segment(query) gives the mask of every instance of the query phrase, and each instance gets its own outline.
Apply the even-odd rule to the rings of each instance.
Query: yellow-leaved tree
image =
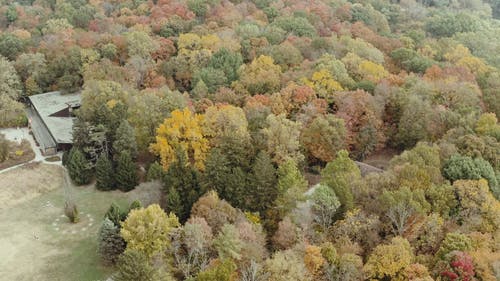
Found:
[[[364,60],[359,64],[358,68],[358,72],[359,74],[363,79],[377,83],[382,79],[388,76],[389,74],[384,68],[382,65],[366,60]]]
[[[163,168],[167,170],[172,163],[176,161],[176,150],[181,149],[185,154],[187,159],[199,170],[204,170],[204,164],[209,147],[209,143],[204,134],[202,128],[205,116],[192,113],[187,107],[182,110],[175,110],[171,113],[171,117],[165,119],[163,123],[157,128],[156,143],[152,144],[150,148],[153,153],[160,156]]]
[[[148,257],[151,257],[157,254],[163,253],[166,248],[170,246],[170,240],[169,233],[175,228],[180,226],[178,219],[172,212],[168,216],[158,204],[152,204],[146,208],[134,209],[130,211],[126,220],[122,223],[122,227],[120,233],[123,238],[127,243],[127,250],[136,250],[143,253]]]
[[[452,49],[447,53],[444,56],[445,59],[459,66],[464,67],[468,69],[473,73],[477,75],[483,74],[491,70],[491,67],[489,66],[481,59],[472,55],[469,49],[461,44],[458,44]]]
[[[340,83],[335,80],[333,76],[329,71],[325,69],[321,69],[321,70],[314,72],[310,80],[308,79],[304,79],[304,84],[314,89],[318,96],[324,98],[328,98],[332,96],[333,92],[338,91],[344,90]]]
[[[250,136],[248,130],[248,123],[244,112],[241,108],[225,104],[208,107],[204,115],[205,119],[205,129],[206,135],[212,139],[212,143],[216,144],[222,137],[230,136],[244,140],[249,140]]]
[[[389,280],[400,281],[407,280],[405,269],[412,264],[414,258],[411,247],[408,241],[401,237],[398,236],[393,238],[389,244],[381,244],[376,247],[370,255],[364,267],[367,279],[372,281],[379,280]]]

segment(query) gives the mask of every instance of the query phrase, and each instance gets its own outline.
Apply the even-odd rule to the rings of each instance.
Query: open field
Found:
[[[0,275],[3,280],[77,281],[106,280],[113,270],[101,265],[97,253],[97,235],[103,215],[111,203],[115,202],[124,207],[128,205],[132,199],[136,199],[138,192],[123,193],[118,191],[102,192],[95,190],[93,186],[75,187],[69,187],[69,193],[63,188],[62,171],[61,166],[42,164],[30,164],[31,166],[18,168],[0,175],[0,197],[2,204],[0,208],[0,262]],[[81,222],[71,225],[63,214],[63,208],[66,196],[70,196],[76,203],[81,214]]]

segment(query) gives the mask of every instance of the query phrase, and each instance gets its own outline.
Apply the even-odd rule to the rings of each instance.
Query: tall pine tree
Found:
[[[88,184],[91,179],[91,170],[89,161],[85,157],[81,151],[77,147],[72,147],[70,154],[68,154],[72,157],[68,160],[67,167],[70,177],[75,184],[79,185]]]
[[[250,143],[240,139],[230,136],[226,136],[221,139],[218,146],[212,149],[205,164],[206,167],[203,179],[203,184],[206,189],[215,189],[221,198],[229,202],[232,206],[244,209],[248,209],[250,203],[247,199],[248,178],[251,171],[251,166],[250,161],[253,157],[252,147]]]
[[[127,120],[123,120],[120,124],[116,131],[115,138],[113,145],[113,150],[116,156],[125,151],[129,152],[131,157],[134,158],[137,156],[137,146],[134,129]]]
[[[129,191],[133,189],[138,183],[137,171],[137,167],[133,160],[128,151],[124,151],[119,155],[118,162],[116,172],[116,181],[118,188],[124,191]]]
[[[273,203],[277,197],[278,193],[277,186],[277,179],[276,170],[269,155],[266,152],[262,151],[258,153],[252,168],[252,175],[250,181],[251,185],[248,189],[248,195],[247,197],[251,202],[249,209],[253,211],[263,211],[272,206]]]
[[[104,262],[110,264],[114,264],[117,260],[119,256],[125,249],[126,245],[124,240],[120,234],[120,228],[115,225],[112,221],[107,218],[105,218],[101,227],[99,231],[98,238],[98,251],[101,258]]]
[[[164,178],[165,193],[167,191],[168,209],[176,214],[181,222],[184,222],[189,216],[192,205],[194,204],[203,193],[203,191],[199,183],[199,172],[188,163],[185,154],[181,149],[177,149],[176,162],[172,163],[169,167]]]
[[[100,190],[104,190],[105,191],[114,189],[115,186],[114,173],[111,161],[110,161],[106,155],[101,155],[98,159],[95,167],[96,177],[96,188]]]

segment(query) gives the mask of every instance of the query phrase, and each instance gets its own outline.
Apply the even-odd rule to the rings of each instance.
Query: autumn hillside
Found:
[[[111,203],[97,237],[100,262],[114,272],[111,278],[116,281],[148,280],[247,281],[334,280],[491,281],[500,279],[500,100],[500,2],[491,0],[399,0],[69,0],[0,0],[0,127],[24,126],[27,122],[24,111],[29,96],[54,91],[65,93],[81,92],[81,107],[74,112],[73,146],[62,158],[74,185],[88,186],[89,192],[142,192],[138,184],[153,181],[161,186],[161,195],[147,201],[133,201],[128,209]],[[65,212],[72,222],[78,223],[78,202],[67,202]],[[356,162],[376,163],[385,170],[362,174]],[[8,144],[0,134],[0,162],[8,156]],[[306,177],[320,182],[305,196],[310,186]]]

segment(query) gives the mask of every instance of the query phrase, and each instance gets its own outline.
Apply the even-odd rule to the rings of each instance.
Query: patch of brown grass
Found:
[[[0,175],[0,185],[1,189],[0,196],[0,211],[7,208],[29,200],[39,196],[47,192],[61,187],[63,183],[62,168],[58,166],[45,164],[31,163],[25,166],[7,172]],[[22,179],[22,184],[20,184],[19,179]]]
[[[35,154],[31,147],[30,143],[26,140],[22,140],[20,144],[14,142],[10,142],[9,147],[9,153],[6,160],[0,163],[0,170],[8,168],[17,165],[31,161],[35,158]]]

